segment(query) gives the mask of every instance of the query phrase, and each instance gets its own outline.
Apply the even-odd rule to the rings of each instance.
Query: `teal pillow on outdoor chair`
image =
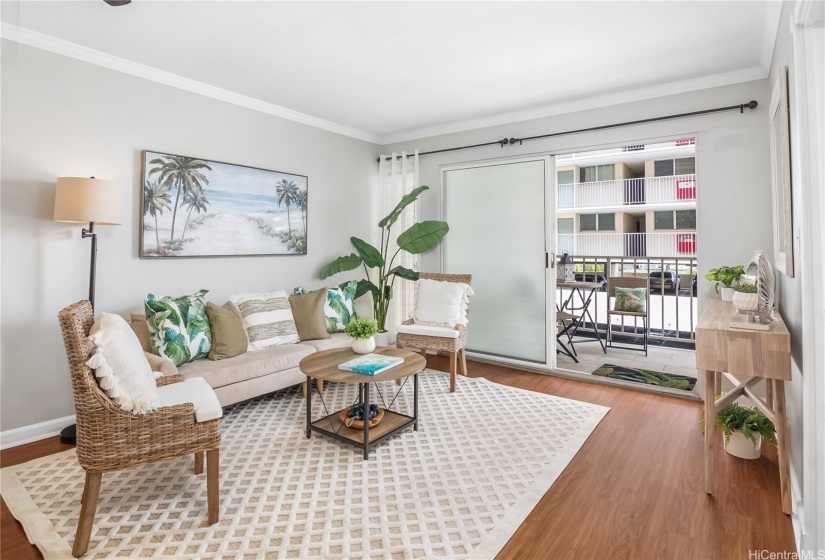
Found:
[[[646,288],[629,288],[615,287],[615,303],[614,310],[622,312],[646,313]]]

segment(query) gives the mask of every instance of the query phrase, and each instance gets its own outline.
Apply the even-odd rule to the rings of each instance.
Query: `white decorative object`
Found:
[[[773,267],[768,259],[762,250],[756,250],[753,257],[746,268],[746,274],[756,277],[758,302],[756,310],[756,319],[763,324],[769,324],[773,322],[773,315],[775,292],[775,272]]]
[[[418,151],[409,154],[405,152],[381,155],[379,159],[378,200],[376,222],[389,214],[402,198],[420,185],[419,174]],[[396,277],[393,293],[386,316],[385,328],[392,333],[402,321],[411,316],[415,303],[415,282]],[[393,231],[401,233],[406,230],[418,221],[418,202],[416,201],[405,208],[393,227]],[[418,270],[419,257],[406,251],[400,251],[395,257],[394,264],[399,265],[411,270]],[[393,255],[397,252],[396,236],[389,236],[389,255]],[[379,247],[380,239],[374,239],[374,246]]]
[[[756,443],[746,438],[741,431],[732,431],[729,443],[724,445],[726,451],[730,454],[739,458],[752,460],[757,459],[761,456],[761,435],[756,433]],[[724,433],[723,435],[723,443],[724,441]]]
[[[135,333],[124,319],[116,314],[102,313],[92,327],[88,339],[92,352],[86,364],[93,369],[102,390],[124,411],[139,414],[150,412],[159,406],[159,397],[154,374],[151,369]]]
[[[416,324],[454,328],[457,325],[467,325],[467,305],[469,296],[474,294],[471,287],[464,283],[421,279],[419,283],[415,311],[413,317]]]
[[[732,301],[735,291],[733,288],[729,288],[724,286],[720,286],[720,293],[722,301]]]
[[[355,352],[361,354],[366,354],[370,353],[374,351],[376,347],[376,340],[374,336],[369,338],[363,339],[353,339],[352,350]]]
[[[732,302],[733,304],[739,312],[753,312],[757,310],[758,304],[758,294],[752,293],[738,292],[738,291],[733,294]]]

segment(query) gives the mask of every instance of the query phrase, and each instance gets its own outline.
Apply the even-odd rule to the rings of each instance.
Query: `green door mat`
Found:
[[[692,390],[697,380],[696,378],[685,376],[649,370],[638,369],[610,364],[604,364],[592,372],[592,374],[609,378],[633,382],[653,385],[689,391]]]

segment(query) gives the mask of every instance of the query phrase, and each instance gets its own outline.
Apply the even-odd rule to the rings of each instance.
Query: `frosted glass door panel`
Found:
[[[445,273],[472,273],[475,296],[471,298],[467,350],[546,364],[545,201],[544,197],[545,162],[541,160],[448,171],[444,172],[444,218],[451,228],[444,241]]]

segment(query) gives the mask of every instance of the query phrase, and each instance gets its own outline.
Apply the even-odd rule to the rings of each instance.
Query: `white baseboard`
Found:
[[[35,424],[0,432],[0,449],[6,449],[58,435],[62,429],[76,422],[75,415],[69,416]]]
[[[804,524],[804,509],[803,498],[800,485],[792,461],[789,466],[790,478],[792,511],[791,518],[797,553],[802,550],[802,535]]]

